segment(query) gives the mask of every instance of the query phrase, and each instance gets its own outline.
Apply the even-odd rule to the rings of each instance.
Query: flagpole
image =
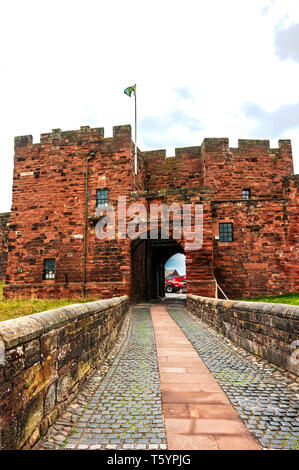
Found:
[[[135,153],[134,157],[135,170],[135,174],[137,174],[137,112],[136,95],[136,83],[135,86],[134,92],[135,100]]]

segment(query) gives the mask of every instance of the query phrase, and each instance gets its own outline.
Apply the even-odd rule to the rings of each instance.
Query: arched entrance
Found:
[[[149,300],[165,295],[165,278],[164,267],[167,260],[175,254],[180,253],[185,254],[184,250],[180,243],[172,238],[164,239],[160,239],[154,240],[148,239],[144,240],[138,239],[134,240],[131,245],[131,297],[134,299],[145,299]]]

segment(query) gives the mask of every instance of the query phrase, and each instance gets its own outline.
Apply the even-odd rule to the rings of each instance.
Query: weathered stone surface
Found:
[[[3,422],[1,418],[0,423],[0,450],[6,449],[9,450],[13,450],[17,448],[18,447],[17,438],[17,421],[14,415],[10,420]],[[0,405],[0,412],[2,411],[1,408],[1,402]]]
[[[44,378],[43,369],[41,363],[37,363],[25,370],[13,379],[13,386],[12,401],[14,409],[22,409],[26,408],[28,402],[41,392],[44,386]]]
[[[18,448],[30,448],[38,438],[55,420],[77,393],[89,374],[95,370],[98,362],[103,360],[105,353],[111,348],[121,324],[123,316],[128,308],[128,296],[110,301],[83,304],[66,312],[63,308],[21,318],[17,323],[13,320],[0,323],[0,330],[6,344],[5,364],[0,366],[0,429],[3,449]],[[105,330],[101,331],[95,321],[95,316],[100,317],[105,326]]]
[[[187,308],[196,315],[208,324],[212,326],[243,348],[292,373],[299,376],[299,363],[295,364],[291,359],[291,345],[298,337],[299,307],[282,304],[236,301],[226,301],[219,299],[215,307],[215,300],[190,294],[187,294]]]
[[[51,411],[54,409],[56,402],[56,383],[54,383],[50,385],[50,387],[45,391],[44,406],[44,412],[46,416],[50,411]]]
[[[18,447],[22,447],[39,425],[42,420],[43,414],[43,397],[41,392],[29,403],[27,407],[20,411],[18,418],[17,441]]]
[[[25,362],[24,349],[22,345],[18,346],[10,349],[6,351],[5,356],[5,363],[4,374],[6,378],[6,379],[10,379],[16,375],[25,368]]]
[[[71,321],[69,317],[63,308],[56,308],[58,309],[48,310],[49,311],[34,314],[30,317],[37,320],[43,325],[45,333],[55,328],[58,328],[63,326],[67,324]]]
[[[24,347],[25,367],[29,367],[40,360],[41,356],[40,347],[40,341],[38,338],[27,343],[25,343]]]
[[[0,281],[5,281],[6,273],[7,260],[8,250],[8,243],[9,231],[10,213],[1,213],[0,216]]]
[[[48,420],[49,426],[53,425],[53,424],[56,420],[58,416],[59,412],[58,414],[58,409],[54,409],[53,411],[48,414]]]
[[[57,383],[57,402],[61,402],[65,400],[70,392],[73,386],[77,383],[78,379],[78,366],[77,362],[73,361],[59,371],[59,377]]]
[[[35,443],[39,440],[40,436],[39,426],[33,432],[30,437],[28,443],[28,449],[29,449],[34,446]]]
[[[17,345],[17,344],[24,343],[32,339],[39,337],[44,331],[43,327],[40,322],[35,319],[33,315],[28,315],[30,316],[26,316],[6,321],[0,322],[0,335],[4,341],[7,349],[11,348]]]
[[[41,356],[44,358],[51,354],[55,351],[57,350],[57,336],[58,334],[56,330],[52,330],[54,331],[49,331],[48,333],[41,336]]]
[[[2,399],[11,393],[12,387],[12,386],[11,382],[5,381],[2,379],[0,382],[0,400]]]

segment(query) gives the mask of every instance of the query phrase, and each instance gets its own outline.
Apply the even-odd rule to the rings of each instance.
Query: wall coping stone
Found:
[[[266,314],[275,315],[279,317],[299,320],[299,306],[293,305],[274,303],[260,302],[240,301],[228,300],[197,296],[193,294],[187,294],[188,298],[207,304],[213,305],[218,307],[222,307],[234,309],[255,313],[261,313]]]
[[[17,318],[0,322],[0,338],[5,344],[6,349],[10,348],[35,338],[54,329],[60,328],[66,324],[77,320],[91,314],[96,314],[104,311],[108,309],[112,306],[120,305],[124,300],[129,300],[128,295],[114,298],[85,303],[71,305],[29,315]]]
[[[0,322],[0,336],[3,340],[7,349],[15,346],[21,342],[25,342],[35,338],[43,334],[44,330],[43,325],[36,319],[30,315],[26,316]]]
[[[46,333],[53,329],[56,329],[63,326],[71,321],[74,321],[76,317],[70,319],[66,312],[64,311],[63,307],[59,307],[59,308],[33,314],[31,317],[39,321],[42,325],[44,329],[44,333]],[[0,325],[0,332],[1,330],[1,323]]]

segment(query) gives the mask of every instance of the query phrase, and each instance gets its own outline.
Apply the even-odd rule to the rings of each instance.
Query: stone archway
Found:
[[[165,294],[164,282],[165,284],[164,265],[168,259],[175,254],[179,253],[186,254],[180,243],[172,238],[168,239],[160,239],[154,240],[148,239],[144,240],[138,239],[134,240],[131,245],[131,297],[134,299],[151,299],[166,295]]]

